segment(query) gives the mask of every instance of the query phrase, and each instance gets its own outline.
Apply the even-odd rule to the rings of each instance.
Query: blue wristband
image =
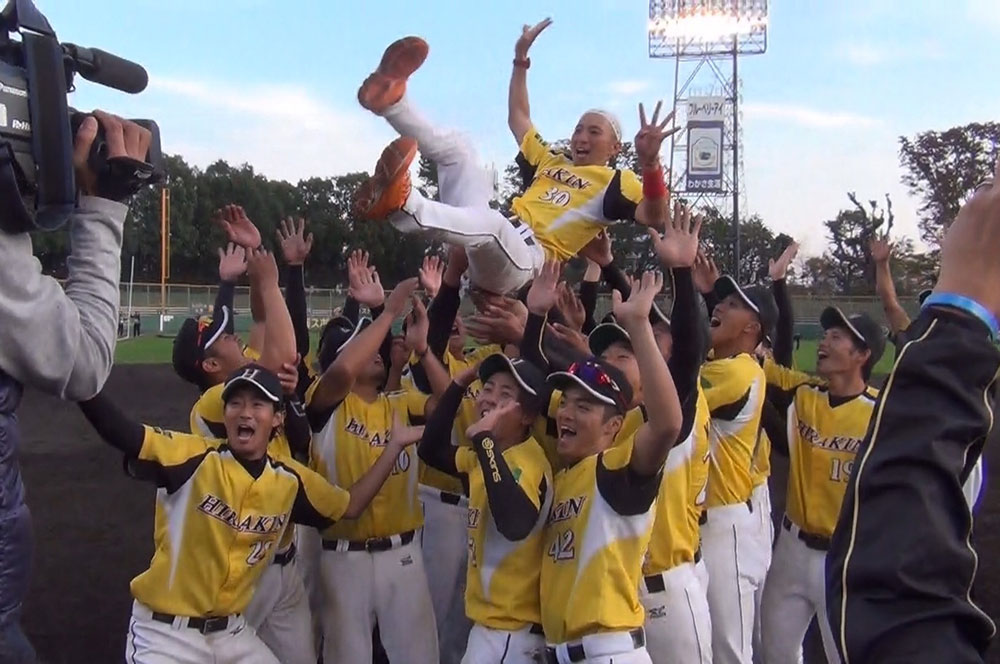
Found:
[[[975,317],[985,324],[990,332],[991,338],[995,340],[1000,330],[1000,325],[994,315],[982,305],[969,297],[952,293],[933,293],[926,298],[921,306],[921,311],[930,306],[945,306],[959,309]]]

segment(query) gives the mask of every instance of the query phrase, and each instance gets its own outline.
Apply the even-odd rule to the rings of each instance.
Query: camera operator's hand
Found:
[[[108,150],[107,157],[110,164],[114,160],[128,164],[133,162],[144,163],[152,141],[152,133],[138,124],[96,109],[92,115],[86,118],[80,126],[75,137],[73,161],[79,190],[84,195],[97,196],[114,200],[120,200],[132,194],[117,190],[110,181],[101,181],[88,162],[91,149],[98,133],[98,121],[103,127]]]

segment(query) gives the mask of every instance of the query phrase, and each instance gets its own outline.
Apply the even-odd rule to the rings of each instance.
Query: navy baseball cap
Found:
[[[623,374],[613,366],[595,357],[592,357],[572,364],[567,371],[552,373],[546,381],[555,388],[563,391],[572,387],[579,387],[586,391],[597,401],[613,406],[621,414],[625,414],[633,397],[631,387]]]
[[[502,353],[496,353],[487,357],[480,365],[478,372],[479,379],[484,382],[497,373],[506,372],[511,374],[520,387],[528,397],[528,401],[525,405],[537,408],[545,389],[546,378],[543,372],[531,362],[518,358],[510,358]]]
[[[835,327],[846,329],[858,342],[871,351],[870,363],[871,367],[878,362],[884,352],[886,340],[886,335],[881,326],[870,315],[863,313],[855,314],[849,317],[836,307],[828,307],[821,313],[820,320],[821,326],[825,330]]]
[[[217,320],[209,316],[185,319],[174,339],[172,353],[172,363],[175,371],[183,380],[199,385],[202,375],[201,363],[205,356],[205,352],[225,333],[233,333],[234,329],[233,315],[227,306],[221,306],[221,315]]]
[[[754,285],[740,286],[729,274],[719,278],[713,286],[714,294],[718,302],[735,293],[746,306],[756,314],[761,324],[762,332],[762,339],[771,336],[777,323],[778,315],[777,305],[771,292],[767,287],[760,285]]]
[[[595,327],[588,336],[588,342],[591,353],[597,358],[614,343],[622,343],[628,345],[631,349],[631,341],[630,336],[627,331],[616,323],[612,322],[603,323]]]
[[[251,386],[271,402],[277,404],[281,404],[283,391],[281,384],[276,374],[268,369],[256,363],[251,363],[235,371],[227,378],[221,395],[223,402],[228,402],[236,390],[243,386]]]
[[[370,318],[365,317],[355,322],[344,316],[338,316],[328,321],[321,332],[317,357],[321,370],[325,371],[334,361],[344,347],[372,322]]]

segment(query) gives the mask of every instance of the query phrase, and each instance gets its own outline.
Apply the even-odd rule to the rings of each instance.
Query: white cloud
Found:
[[[651,85],[649,81],[639,80],[621,80],[612,82],[608,86],[609,91],[617,95],[624,95],[628,96],[635,95],[648,89]]]
[[[394,135],[380,120],[360,109],[335,108],[304,88],[268,84],[234,85],[199,79],[155,77],[151,80],[147,94],[159,100],[163,114],[157,116],[167,152],[181,154],[192,163],[202,166],[221,158],[233,163],[249,163],[266,176],[294,181],[304,177],[330,175],[372,169],[381,149]]]
[[[871,44],[848,44],[844,49],[844,55],[848,62],[855,65],[864,66],[870,66],[884,63],[889,59],[890,55],[888,51],[883,47],[876,46]]]
[[[854,127],[869,127],[878,123],[877,119],[851,112],[819,110],[797,105],[777,103],[747,102],[742,107],[744,114],[750,118],[779,121],[807,127],[828,129]]]
[[[968,6],[967,10],[968,16],[972,22],[979,24],[986,23],[994,27],[1000,28],[1000,3],[995,0],[968,0]]]

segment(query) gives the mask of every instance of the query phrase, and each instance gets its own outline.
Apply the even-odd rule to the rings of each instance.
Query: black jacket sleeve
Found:
[[[467,389],[453,381],[441,398],[429,417],[417,449],[419,458],[428,465],[442,472],[456,477],[463,475],[457,471],[455,457],[456,449],[451,443],[451,435],[456,415]]]
[[[702,293],[708,318],[711,318],[713,312],[715,307],[719,303],[715,295],[714,291],[710,291],[707,293]]]
[[[213,321],[222,320],[225,315],[224,310],[228,310],[228,320],[225,331],[230,334],[234,332],[235,328],[235,323],[234,300],[236,283],[221,280],[217,293],[213,309]]]
[[[310,343],[308,325],[306,296],[304,282],[304,271],[302,265],[289,265],[287,269],[287,281],[285,291],[285,299],[295,333],[296,349],[301,358],[305,358],[309,351]]]
[[[142,424],[132,420],[121,411],[102,390],[99,394],[87,401],[80,402],[79,406],[83,414],[103,440],[123,452],[129,457],[137,457],[142,448],[145,437],[145,430]]]
[[[776,362],[784,367],[791,367],[793,362],[794,346],[794,318],[791,301],[787,288],[786,283],[783,279],[773,282],[772,291],[778,308],[778,318],[773,347],[773,355]]]
[[[543,348],[543,336],[547,320],[546,316],[540,316],[529,312],[524,334],[520,346],[520,357],[540,368],[546,373],[551,372],[550,364]]]
[[[598,297],[598,282],[583,281],[580,285],[579,292],[579,296],[584,308],[586,316],[582,332],[588,334],[596,327],[597,323],[595,317],[596,308]]]
[[[762,427],[772,444],[772,450],[776,451],[784,456],[788,457],[788,441],[786,419],[787,407],[784,411],[780,411],[776,405],[770,398],[764,400],[762,411]]]
[[[460,292],[458,288],[442,283],[441,287],[428,308],[428,347],[433,354],[439,358],[443,358],[460,305]]]
[[[682,409],[683,419],[681,431],[677,441],[681,442],[687,439],[693,427],[698,397],[699,370],[707,352],[707,337],[701,332],[705,327],[703,318],[698,310],[698,299],[696,295],[690,268],[671,269],[673,284],[674,301],[671,317],[671,331],[673,339],[673,347],[668,365],[677,390]]]
[[[342,315],[356,324],[360,319],[360,303],[352,297],[347,296],[344,306],[342,310]]]
[[[474,437],[472,443],[480,463],[491,513],[498,531],[509,541],[518,541],[527,537],[539,519],[539,510],[517,482],[503,456],[496,448],[492,439],[488,433],[484,432]],[[541,493],[540,505],[544,503],[544,494],[548,489],[544,476],[538,489]]]
[[[623,271],[613,262],[601,268],[602,277],[612,290],[618,290],[622,295],[623,300],[627,300],[631,293],[631,288],[629,280]]]
[[[286,397],[284,429],[293,458],[302,463],[308,464],[311,438],[311,430],[304,406],[297,395],[292,397]]]

